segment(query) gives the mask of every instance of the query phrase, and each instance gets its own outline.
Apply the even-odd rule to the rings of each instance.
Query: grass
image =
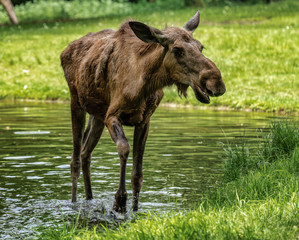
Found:
[[[34,0],[14,7],[15,12],[20,22],[37,22],[42,20],[47,21],[66,19],[82,19],[103,17],[110,16],[125,16],[140,12],[144,13],[148,11],[158,11],[165,8],[174,9],[182,8],[184,5],[183,1],[177,0],[156,0],[154,4],[146,2],[146,0],[139,0],[139,4],[134,4],[130,3],[126,0],[120,0],[116,1],[110,0],[74,0],[70,1],[62,0],[53,0],[49,1],[45,0]],[[4,9],[0,8],[0,23],[8,23],[9,19]]]
[[[198,30],[194,32],[194,37],[200,40],[206,48],[204,54],[215,62],[221,71],[227,87],[226,95],[212,99],[210,106],[215,107],[227,107],[235,109],[251,109],[255,110],[295,112],[299,107],[299,87],[298,76],[299,68],[298,53],[299,47],[296,40],[299,36],[298,28],[299,18],[298,12],[299,8],[298,1],[287,0],[267,5],[263,4],[251,5],[236,5],[221,7],[209,7],[201,10],[201,24]],[[59,56],[63,49],[72,41],[89,32],[95,32],[107,28],[117,29],[124,20],[132,17],[158,28],[163,28],[167,25],[183,26],[188,19],[195,13],[196,9],[188,8],[168,10],[164,7],[164,11],[159,10],[124,13],[119,16],[111,15],[95,18],[67,21],[48,22],[32,24],[24,23],[17,26],[0,26],[0,33],[0,99],[69,100],[69,95],[60,64]],[[164,103],[169,102],[180,104],[200,105],[189,88],[188,99],[178,97],[176,88],[165,88]]]
[[[250,171],[263,168],[266,164],[271,163],[282,157],[280,156],[290,157],[298,146],[299,142],[299,133],[297,125],[298,125],[298,122],[279,121],[281,122],[272,122],[270,127],[271,127],[270,133],[262,133],[262,138],[260,141],[260,146],[256,150],[254,155],[245,142],[242,142],[241,145],[232,146],[229,143],[225,149],[226,155],[227,156],[224,167],[225,168],[224,177],[227,181],[232,181],[237,179],[241,176],[249,173]],[[296,170],[299,172],[299,169]]]
[[[150,213],[133,223],[127,223],[115,229],[100,226],[90,230],[88,228],[78,229],[74,225],[46,231],[41,234],[44,239],[297,239],[299,235],[298,227],[299,223],[298,207],[299,203],[298,195],[299,185],[299,130],[298,123],[285,122],[273,122],[270,133],[262,135],[261,144],[253,148],[247,148],[245,142],[243,147],[225,145],[226,155],[223,182],[216,191],[206,194],[199,206],[192,210],[185,212],[170,213],[162,215],[155,213]],[[251,166],[235,175],[235,168],[240,164],[243,169],[245,165]],[[265,154],[264,148],[267,148],[267,153],[273,153],[274,155]],[[230,175],[234,175],[234,178],[226,178]],[[247,150],[244,156],[244,149]],[[64,234],[59,235],[60,231]]]

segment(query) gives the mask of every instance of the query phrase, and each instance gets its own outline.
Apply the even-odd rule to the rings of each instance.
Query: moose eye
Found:
[[[183,49],[178,47],[174,47],[172,50],[173,53],[177,56],[181,56],[183,53]]]

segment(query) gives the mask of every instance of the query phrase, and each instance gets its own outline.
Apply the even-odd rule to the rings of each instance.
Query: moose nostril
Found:
[[[207,91],[208,95],[213,96],[214,96],[214,94],[211,90],[207,89]]]

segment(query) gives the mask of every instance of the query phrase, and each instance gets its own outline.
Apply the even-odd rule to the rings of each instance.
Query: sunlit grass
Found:
[[[35,0],[33,1],[28,1],[24,4],[16,5],[14,8],[16,14],[20,22],[35,22],[43,20],[50,21],[60,19],[82,19],[103,17],[112,16],[122,16],[131,15],[137,12],[142,13],[157,11],[161,11],[163,9],[178,9],[183,7],[184,5],[183,1],[177,0],[156,0],[154,4],[149,3],[145,0],[140,0],[138,4],[132,4],[125,0],[120,0],[116,1],[110,0],[74,0],[70,1],[62,0],[53,0],[49,1],[45,0]],[[0,8],[0,23],[8,23],[9,19],[4,9]]]
[[[299,47],[297,40],[299,36],[298,27],[299,17],[298,13],[299,3],[295,1],[284,1],[268,5],[239,6],[206,8],[201,10],[201,17],[202,23],[194,34],[195,38],[199,39],[206,48],[204,54],[215,62],[221,71],[228,90],[222,97],[212,99],[210,106],[225,106],[237,109],[247,108],[256,110],[275,111],[295,111],[299,109],[299,83],[298,79],[299,65],[298,57]],[[117,29],[125,19],[134,18],[159,28],[172,25],[183,26],[188,19],[195,13],[196,9],[173,10],[135,13],[125,16],[111,16],[95,19],[79,20],[68,22],[29,24],[22,24],[18,26],[0,26],[0,98],[15,98],[61,100],[69,100],[68,90],[60,64],[59,56],[63,49],[72,41],[90,32],[95,32],[107,28]],[[193,92],[189,89],[187,99],[178,97],[176,88],[166,88],[164,102],[170,102],[203,106],[195,98]]]

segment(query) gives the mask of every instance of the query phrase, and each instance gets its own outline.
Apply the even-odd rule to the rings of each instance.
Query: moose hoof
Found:
[[[126,212],[126,206],[127,196],[127,192],[121,193],[117,192],[115,196],[114,207],[113,205],[113,210],[117,212],[124,213]]]
[[[93,198],[93,194],[87,194],[86,196],[86,200],[92,200]]]
[[[138,210],[138,198],[137,197],[133,197],[132,206],[134,212],[137,212]]]

